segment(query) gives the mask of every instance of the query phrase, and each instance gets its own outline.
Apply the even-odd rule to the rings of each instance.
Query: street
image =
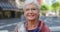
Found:
[[[1,19],[0,22],[0,30],[6,30],[13,31],[17,23],[21,21],[20,20],[19,18],[14,18],[10,19]]]
[[[5,31],[8,32],[6,31],[10,32],[13,31],[16,26],[20,21],[24,21],[24,20],[23,16],[22,19],[18,18],[5,19],[0,19],[0,31],[3,32],[1,31]],[[42,17],[41,20],[45,20],[43,21],[47,24],[45,25],[49,25],[48,26],[52,32],[60,32],[60,18],[55,18],[51,17],[53,18],[49,17]]]

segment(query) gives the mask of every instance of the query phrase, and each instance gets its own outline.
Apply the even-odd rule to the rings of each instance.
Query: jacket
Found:
[[[39,29],[40,29],[40,32],[50,32],[50,30],[48,27],[45,23],[44,21],[41,21]],[[21,22],[15,27],[14,32],[26,32],[26,30],[25,30],[25,26],[23,26],[23,22]],[[23,27],[22,26],[23,26]]]

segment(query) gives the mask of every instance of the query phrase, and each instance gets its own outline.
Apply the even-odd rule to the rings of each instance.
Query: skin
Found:
[[[27,21],[27,27],[26,25],[27,30],[32,30],[36,28],[37,28],[38,22],[38,18],[39,14],[38,11],[39,13],[37,6],[33,3],[31,3],[25,6],[25,8],[24,15]]]

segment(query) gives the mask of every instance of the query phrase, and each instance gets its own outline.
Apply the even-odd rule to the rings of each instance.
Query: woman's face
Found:
[[[32,3],[28,5],[26,5],[24,13],[25,18],[28,20],[36,20],[37,19],[39,14],[37,13],[39,12],[36,5]]]

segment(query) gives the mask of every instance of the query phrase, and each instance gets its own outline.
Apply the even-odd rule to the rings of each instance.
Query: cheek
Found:
[[[39,12],[38,11],[34,11],[34,14],[39,15]]]
[[[35,17],[38,17],[39,14],[37,13],[36,12]]]
[[[35,17],[38,17],[39,15],[39,13],[37,11],[35,14]]]

